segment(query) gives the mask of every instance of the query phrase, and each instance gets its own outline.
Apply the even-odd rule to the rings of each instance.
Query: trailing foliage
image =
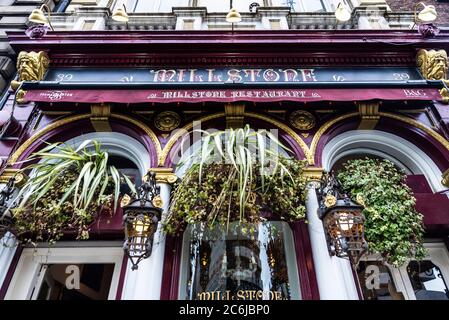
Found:
[[[247,126],[243,129],[221,131],[206,135],[200,152],[193,156],[193,164],[187,171],[181,182],[176,186],[169,214],[164,224],[164,228],[169,234],[180,230],[185,223],[190,224],[201,222],[205,223],[211,228],[218,226],[224,226],[228,227],[231,222],[238,221],[243,224],[260,222],[265,220],[261,213],[274,215],[283,220],[290,221],[304,218],[305,214],[306,181],[303,172],[305,162],[287,158],[278,154],[278,148],[284,148],[276,138],[264,131],[254,132]],[[272,144],[272,148],[267,148],[267,137]]]
[[[17,198],[18,206],[11,209],[13,216],[14,223],[11,231],[23,242],[42,241],[54,242],[59,239],[65,231],[73,231],[77,233],[77,239],[87,239],[89,235],[89,226],[102,208],[115,213],[120,190],[120,175],[116,168],[108,165],[108,153],[101,150],[100,144],[96,141],[86,140],[76,150],[70,146],[64,146],[59,143],[51,144],[30,156],[27,161],[39,161],[28,166],[23,171],[31,170],[31,177],[21,189]],[[122,176],[134,193],[135,188],[127,176]]]
[[[365,158],[365,159],[350,160],[344,164],[344,169],[339,172],[337,176],[342,186],[343,190],[365,207],[363,212],[366,218],[365,233],[371,251],[380,253],[387,262],[395,266],[400,266],[409,259],[422,259],[426,253],[422,243],[424,229],[422,221],[423,216],[415,210],[414,206],[416,201],[411,190],[405,183],[405,174],[397,169],[393,163],[387,160],[382,160]]]

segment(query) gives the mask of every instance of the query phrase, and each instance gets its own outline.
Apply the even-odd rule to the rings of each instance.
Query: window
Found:
[[[290,7],[292,12],[324,12],[329,11],[329,4],[328,0],[273,0],[272,2],[274,6],[286,6]]]
[[[47,300],[92,299],[107,299],[111,300],[116,298],[121,268],[124,254],[121,241],[95,242],[74,242],[56,243],[61,247],[51,247],[25,248],[21,255],[5,297],[8,300],[42,299]],[[76,290],[78,278],[80,288]]]
[[[403,294],[397,291],[389,268],[379,261],[361,261],[357,268],[357,273],[364,300],[403,300],[404,298]]]
[[[208,12],[228,12],[230,9],[230,0],[225,1],[209,0],[197,0],[197,7],[206,7]],[[233,0],[233,6],[237,11],[242,12],[249,12],[249,6],[253,3],[257,3],[261,6],[263,6],[263,1],[261,0],[258,1],[254,0]]]
[[[36,287],[32,296],[38,300],[107,300],[110,288],[114,268],[114,264],[45,264],[41,266],[40,275],[40,285]]]
[[[415,261],[411,261],[407,267],[407,272],[410,280],[417,300],[449,300],[449,291],[442,274],[440,268],[439,268],[429,260],[419,262]]]
[[[181,266],[181,278],[179,292],[179,299],[200,300],[279,300],[300,299],[299,279],[291,231],[287,223],[279,222],[271,222],[254,226],[254,232],[249,232],[235,224],[231,224],[228,232],[221,228],[206,230],[200,225],[191,226],[184,232],[183,258]]]

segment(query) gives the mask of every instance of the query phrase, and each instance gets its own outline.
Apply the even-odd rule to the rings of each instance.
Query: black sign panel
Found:
[[[234,68],[167,68],[163,69],[125,68],[53,68],[47,74],[45,80],[49,81],[70,82],[137,82],[160,83],[258,83],[262,82],[279,83],[322,82],[373,82],[394,81],[423,80],[416,68],[397,67],[367,68],[281,68],[277,67],[269,68],[252,68],[236,67]]]

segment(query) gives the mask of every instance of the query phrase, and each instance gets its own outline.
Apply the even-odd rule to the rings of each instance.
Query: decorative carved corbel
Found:
[[[15,92],[20,85],[24,81],[39,81],[43,79],[45,74],[48,69],[50,61],[48,56],[46,52],[43,51],[37,52],[32,51],[28,52],[23,51],[19,53],[17,60],[17,68],[18,80],[13,80],[11,83],[11,87]]]
[[[148,172],[155,172],[156,174],[156,181],[159,183],[166,183],[171,184],[175,183],[178,179],[177,175],[173,173],[173,169],[171,168],[152,168],[148,170],[150,171]]]
[[[417,65],[423,77],[427,80],[447,80],[448,64],[448,58],[447,54],[445,50],[428,50],[422,49],[418,51],[416,62],[417,60]]]
[[[304,175],[307,179],[309,182],[320,181],[321,181],[324,170],[323,168],[319,167],[306,167],[304,170]]]
[[[110,105],[91,105],[91,114],[90,118],[92,125],[97,132],[111,132],[112,130],[109,123],[109,118],[111,113],[111,109]]]
[[[445,171],[442,176],[442,183],[445,187],[449,187],[449,169]]]
[[[243,128],[244,124],[245,103],[227,103],[225,105],[226,127],[235,129],[239,128]]]
[[[377,102],[360,102],[358,105],[360,117],[361,117],[361,121],[358,127],[359,130],[370,130],[374,129],[378,122],[380,118],[379,111],[379,103]]]

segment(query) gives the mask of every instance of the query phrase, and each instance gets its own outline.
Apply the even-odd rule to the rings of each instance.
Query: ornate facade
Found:
[[[9,65],[3,79],[11,81],[4,96],[2,135],[0,141],[1,174],[0,182],[4,184],[25,166],[24,160],[50,142],[63,142],[77,147],[85,138],[99,140],[120,169],[140,179],[150,171],[156,173],[164,216],[169,210],[172,187],[185,173],[179,164],[186,138],[192,136],[199,122],[202,129],[240,128],[247,124],[256,129],[275,130],[294,158],[307,161],[305,172],[308,179],[305,222],[273,222],[281,232],[272,241],[262,240],[266,253],[250,239],[231,236],[221,243],[208,234],[201,244],[200,254],[207,258],[208,268],[189,265],[191,240],[187,231],[177,236],[164,235],[160,227],[156,233],[151,256],[140,263],[138,270],[132,270],[122,248],[124,234],[122,207],[109,219],[100,217],[90,228],[91,238],[87,241],[76,241],[70,235],[53,245],[14,246],[14,237],[4,236],[8,245],[0,248],[0,299],[50,299],[87,297],[93,299],[224,299],[234,290],[245,299],[258,298],[247,294],[249,289],[261,292],[260,299],[449,299],[449,198],[449,114],[448,69],[449,31],[439,21],[439,33],[430,38],[416,31],[413,11],[393,11],[386,1],[345,0],[351,11],[351,20],[339,23],[333,13],[340,1],[233,1],[243,20],[232,25],[225,20],[229,5],[220,6],[211,1],[163,1],[61,0],[44,1],[52,11],[50,17],[54,30],[32,39],[22,30],[7,31],[4,41]],[[416,209],[424,216],[426,257],[422,262],[410,261],[397,268],[380,262],[375,255],[364,255],[355,273],[350,261],[330,255],[323,223],[317,214],[319,203],[315,189],[324,171],[339,170],[344,161],[363,157],[387,159],[407,175],[406,181],[416,199]],[[101,272],[103,282],[89,285],[95,289],[72,291],[63,288],[63,268],[77,264],[83,274]],[[10,6],[0,6],[7,15],[24,17],[19,29],[29,25],[25,17],[36,7],[20,5],[22,1],[11,1]],[[129,16],[128,23],[113,21],[111,13],[124,5]],[[224,274],[230,291],[222,291],[220,261],[230,261]],[[377,268],[379,282],[370,287],[365,280],[372,268]],[[271,267],[273,288],[267,288],[263,264]],[[243,279],[230,272],[248,262]],[[248,286],[238,291],[231,283],[240,288],[242,279]],[[13,70],[11,56],[16,61],[15,76]],[[27,180],[23,173],[16,181]],[[198,148],[191,142],[187,150]]]

